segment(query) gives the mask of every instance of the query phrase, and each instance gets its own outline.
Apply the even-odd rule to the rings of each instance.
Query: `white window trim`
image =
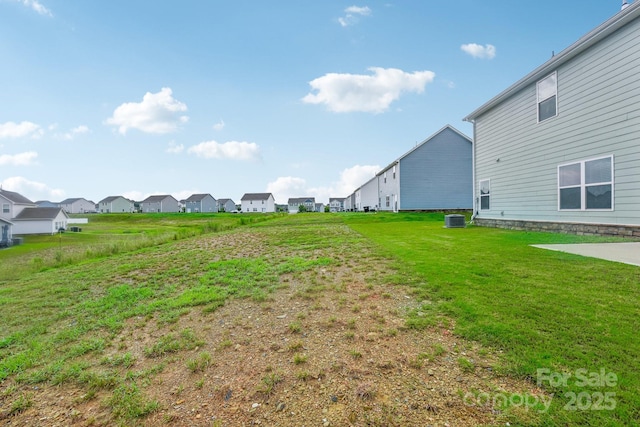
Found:
[[[614,211],[615,203],[615,177],[614,168],[615,166],[613,154],[609,155],[585,159],[583,160],[564,163],[557,166],[557,207],[558,211],[565,212],[609,212]],[[589,186],[598,185],[605,185],[610,183],[611,187],[611,208],[607,209],[586,209],[586,192],[585,190],[587,186],[585,183],[585,163],[596,160],[606,159],[610,159],[611,165],[611,181],[589,184]],[[581,205],[581,209],[561,209],[560,204],[560,190],[563,188],[569,188],[576,187],[575,185],[562,187],[560,185],[560,168],[566,166],[573,165],[576,164],[580,164],[580,177]]]
[[[482,179],[478,181],[478,194],[479,198],[478,201],[479,203],[478,210],[487,212],[491,210],[492,203],[491,200],[491,180],[489,179]],[[482,184],[482,183],[486,181],[489,182],[489,194],[483,196],[481,192]],[[483,209],[482,206],[482,197],[488,197],[489,199],[489,209]]]
[[[543,78],[537,81],[536,86],[536,106],[537,122],[541,123],[558,116],[558,89],[557,84],[558,80],[557,75],[557,71],[553,71],[555,72],[549,74]],[[540,119],[540,103],[552,97],[550,96],[540,100],[539,93],[539,85],[540,83],[555,74],[555,88],[553,96],[555,96],[555,115],[547,118],[543,120]]]

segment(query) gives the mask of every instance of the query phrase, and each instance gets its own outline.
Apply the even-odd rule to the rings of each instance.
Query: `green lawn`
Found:
[[[0,250],[0,284],[5,280],[13,280],[35,271],[40,271],[53,267],[73,264],[83,260],[123,253],[172,241],[203,234],[231,229],[239,226],[274,218],[277,215],[253,214],[207,214],[161,213],[145,214],[108,214],[72,215],[72,217],[89,218],[88,224],[70,224],[81,228],[82,232],[68,232],[52,235],[24,235],[24,244],[12,247],[7,250]]]
[[[569,235],[513,231],[476,227],[444,229],[444,216],[431,214],[345,215],[346,223],[379,245],[384,252],[397,260],[396,283],[409,283],[425,300],[419,317],[416,312],[409,320],[410,325],[419,328],[452,318],[458,334],[502,350],[504,354],[503,371],[514,376],[529,378],[554,393],[551,409],[544,419],[545,425],[636,425],[640,419],[640,376],[638,361],[640,354],[640,267],[534,248],[530,244],[571,243],[616,240]],[[561,381],[560,374],[572,374]]]
[[[385,283],[409,285],[423,302],[420,308],[408,314],[407,325],[414,328],[432,327],[442,324],[455,327],[455,333],[502,351],[501,365],[494,367],[506,374],[527,379],[554,394],[550,411],[533,419],[546,425],[638,425],[640,414],[640,373],[637,366],[640,353],[640,267],[631,266],[535,248],[531,244],[609,241],[613,239],[480,228],[444,229],[444,214],[304,214],[287,216],[213,215],[93,215],[81,233],[26,238],[24,245],[0,252],[0,383],[9,379],[24,384],[77,382],[90,390],[107,388],[114,391],[112,405],[117,413],[119,398],[137,400],[140,392],[124,380],[109,376],[86,362],[84,355],[98,355],[110,345],[128,319],[154,317],[169,324],[195,306],[211,312],[232,297],[248,297],[260,301],[278,287],[278,276],[333,262],[330,258],[278,257],[280,247],[310,255],[319,249],[349,254],[357,264],[359,241],[341,231],[347,225],[375,244],[380,258],[392,258],[395,266]],[[235,240],[233,228],[248,225],[257,232],[270,229],[268,247],[274,247],[274,253],[246,260],[220,246],[205,250],[185,239],[215,232]],[[194,331],[182,331],[169,342],[179,349],[194,349],[200,344]],[[148,357],[175,350],[168,342],[148,349]],[[101,361],[99,366],[127,366],[127,354],[120,359]],[[139,402],[134,418],[153,410],[152,402]],[[561,374],[572,375],[553,385],[547,378],[557,379]],[[210,286],[225,282],[224,289]]]

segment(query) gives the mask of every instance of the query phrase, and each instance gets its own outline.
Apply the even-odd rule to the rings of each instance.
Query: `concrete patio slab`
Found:
[[[539,248],[569,253],[584,256],[603,259],[611,261],[624,263],[633,265],[640,266],[640,242],[625,242],[623,243],[595,243],[573,244],[559,244],[537,245],[531,245]]]

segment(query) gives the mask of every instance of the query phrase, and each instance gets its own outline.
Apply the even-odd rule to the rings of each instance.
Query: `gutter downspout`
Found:
[[[475,119],[463,119],[466,121],[472,123],[473,127],[472,153],[472,186],[473,184],[472,193],[473,200],[472,204],[473,208],[473,212],[470,221],[472,223],[477,215],[478,209],[477,209],[476,186],[476,128],[476,124]]]

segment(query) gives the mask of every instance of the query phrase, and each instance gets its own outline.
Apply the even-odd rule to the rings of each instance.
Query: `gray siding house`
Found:
[[[218,199],[217,202],[217,207],[219,212],[232,212],[237,210],[236,204],[232,199],[224,198],[222,199]]]
[[[437,210],[472,209],[473,199],[472,158],[472,140],[449,124],[441,129],[393,162],[377,174],[378,180],[378,202],[379,210],[392,211]]]
[[[345,198],[330,198],[329,201],[329,210],[334,213],[337,212],[341,212],[345,210]]]
[[[185,212],[190,213],[205,213],[218,212],[218,207],[217,202],[215,198],[209,194],[194,194],[185,200]]]
[[[96,213],[96,205],[94,202],[87,200],[83,198],[69,198],[60,202],[59,205],[62,208],[68,213],[76,214],[79,213]]]
[[[298,213],[300,209],[300,206],[304,206],[307,212],[312,212],[316,211],[316,203],[314,197],[303,197],[299,198],[288,198],[288,212],[291,214]]]
[[[164,213],[179,212],[179,202],[173,196],[169,195],[154,195],[147,198],[140,203],[140,208],[143,213]]]
[[[474,221],[479,225],[600,234],[640,234],[640,80],[637,73],[640,68],[640,2],[634,2],[474,111],[464,119],[474,124]]]
[[[134,202],[122,196],[109,196],[102,200],[98,204],[98,212],[103,213],[132,213],[134,210]]]

